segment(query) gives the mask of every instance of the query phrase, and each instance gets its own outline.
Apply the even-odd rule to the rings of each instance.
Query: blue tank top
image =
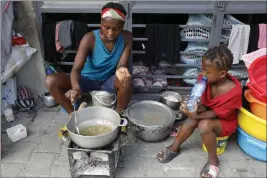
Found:
[[[93,50],[91,55],[88,56],[85,64],[83,69],[81,73],[83,76],[87,77],[92,80],[100,81],[104,81],[110,77],[115,74],[117,65],[124,49],[124,40],[121,33],[120,35],[119,35],[115,44],[113,48],[112,52],[109,52],[102,41],[100,37],[100,30],[95,30],[93,31],[95,38],[95,45],[94,50]]]

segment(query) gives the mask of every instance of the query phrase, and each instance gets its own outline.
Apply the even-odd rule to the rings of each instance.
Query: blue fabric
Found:
[[[107,50],[105,46],[100,37],[100,30],[95,30],[93,32],[95,36],[95,48],[92,53],[93,54],[88,56],[86,62],[82,71],[81,74],[86,77],[92,80],[97,81],[104,81],[110,77],[115,74],[116,68],[120,58],[124,49],[124,41],[121,33],[119,36],[111,53]]]
[[[106,91],[111,93],[115,93],[117,91],[114,88],[114,84],[116,77],[114,74],[106,80],[104,81],[95,81],[88,78],[84,76],[81,76],[80,81],[80,85],[82,92],[87,92],[95,90],[99,90]]]

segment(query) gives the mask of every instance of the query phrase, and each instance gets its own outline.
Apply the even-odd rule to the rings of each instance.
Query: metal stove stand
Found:
[[[72,142],[69,143],[68,148],[68,156],[71,174],[72,178],[85,177],[114,177],[115,171],[119,160],[121,144],[121,135],[118,135],[118,136],[114,142],[107,146],[103,148],[92,150],[94,149],[86,149],[79,147],[75,144]]]

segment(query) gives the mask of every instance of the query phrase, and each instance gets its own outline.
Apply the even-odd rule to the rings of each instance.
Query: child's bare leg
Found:
[[[221,125],[219,120],[217,119],[203,119],[205,120],[201,120],[198,124],[198,128],[203,139],[203,141],[207,149],[208,153],[208,164],[211,165],[218,167],[219,163],[219,160],[217,156],[216,149],[217,149],[216,144],[216,135],[219,135],[221,131]],[[201,175],[203,177],[211,177],[207,170],[206,172],[202,172]]]
[[[179,131],[177,135],[173,144],[167,148],[168,152],[167,154],[165,149],[165,153],[163,149],[161,152],[159,152],[157,156],[158,160],[165,160],[161,162],[168,162],[174,158],[174,157],[178,155],[178,153],[177,153],[179,149],[181,144],[188,138],[189,138],[194,131],[195,129],[198,125],[198,120],[193,120],[188,118],[183,125]],[[167,158],[168,156],[169,154],[169,158]],[[168,161],[165,161],[166,160]]]
[[[167,148],[174,152],[177,152],[180,147],[181,144],[187,139],[191,136],[195,129],[198,125],[198,120],[195,120],[188,118],[183,125],[177,134],[177,135],[173,144]]]

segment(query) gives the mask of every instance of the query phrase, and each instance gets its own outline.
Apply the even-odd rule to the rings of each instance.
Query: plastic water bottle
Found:
[[[15,117],[13,113],[13,111],[11,105],[6,101],[6,97],[3,97],[2,100],[2,110],[5,117],[8,123],[9,122],[14,121]]]
[[[202,77],[200,81],[198,81],[198,83],[194,85],[194,86],[191,91],[186,104],[187,109],[192,112],[193,110],[194,112],[195,107],[195,103],[199,100],[206,88],[207,80],[207,78],[206,77]]]

